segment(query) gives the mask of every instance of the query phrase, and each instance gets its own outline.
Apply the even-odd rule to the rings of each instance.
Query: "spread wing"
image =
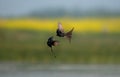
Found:
[[[63,34],[64,32],[64,30],[61,23],[58,23],[58,28]]]

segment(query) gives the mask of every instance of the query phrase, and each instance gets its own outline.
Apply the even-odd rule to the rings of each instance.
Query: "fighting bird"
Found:
[[[56,32],[57,36],[62,37],[67,37],[69,41],[70,43],[71,41],[72,35],[73,29],[74,31],[74,27],[69,31],[65,33],[61,23],[58,23],[58,28]]]
[[[53,36],[52,36],[48,38],[47,44],[51,49],[51,51],[55,58],[56,58],[56,56],[54,52],[53,51],[52,46],[56,46],[60,43],[56,40],[54,40]]]

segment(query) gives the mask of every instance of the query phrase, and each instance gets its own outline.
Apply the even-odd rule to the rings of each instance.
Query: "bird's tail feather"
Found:
[[[65,33],[65,35],[68,39],[71,44],[72,33],[74,29],[74,26],[69,32]]]

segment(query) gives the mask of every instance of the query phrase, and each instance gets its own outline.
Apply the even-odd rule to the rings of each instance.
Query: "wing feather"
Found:
[[[58,29],[62,32],[64,33],[64,30],[61,23],[58,23]]]

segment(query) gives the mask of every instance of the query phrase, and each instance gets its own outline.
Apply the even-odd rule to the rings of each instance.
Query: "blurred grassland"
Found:
[[[115,19],[67,19],[54,19],[50,20],[48,19],[44,20],[30,19],[20,19],[0,20],[0,61],[15,61],[22,62],[26,61],[36,63],[34,62],[46,63],[50,63],[54,61],[57,63],[73,63],[98,64],[120,64],[120,19]],[[65,32],[69,30],[73,27],[75,27],[71,44],[69,44],[68,40],[65,38],[61,38],[57,37],[55,31],[56,33],[57,23],[60,21],[65,29]],[[50,49],[46,44],[46,42],[49,36],[54,36],[55,38],[56,39],[60,41],[60,45],[52,48],[57,56],[56,60],[51,54]]]

